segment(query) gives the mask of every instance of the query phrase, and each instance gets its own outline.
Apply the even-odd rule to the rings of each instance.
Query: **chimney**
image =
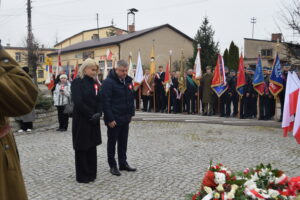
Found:
[[[10,43],[7,43],[6,46],[9,47],[10,47]]]
[[[131,25],[129,25],[128,28],[128,32],[130,33],[135,32],[135,25],[133,24]]]
[[[271,39],[271,41],[276,42],[277,42],[277,40],[280,42],[282,42],[282,33],[273,33]]]

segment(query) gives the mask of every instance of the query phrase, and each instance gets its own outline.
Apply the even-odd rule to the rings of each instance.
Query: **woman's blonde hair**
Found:
[[[87,58],[82,64],[79,69],[78,74],[78,75],[81,79],[84,78],[85,74],[85,72],[84,74],[86,68],[88,67],[92,67],[96,66],[97,67],[97,71],[99,71],[99,66],[95,60],[90,58]]]

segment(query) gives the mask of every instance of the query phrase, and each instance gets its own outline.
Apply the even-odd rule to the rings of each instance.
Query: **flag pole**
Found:
[[[200,114],[200,90],[199,92],[200,88],[200,77],[199,79],[199,84],[196,86],[198,86],[197,89],[197,102],[198,114]],[[199,54],[200,57],[200,52],[201,48],[200,44],[197,45]]]
[[[274,94],[275,102],[275,120],[278,121],[278,117],[277,116],[278,112],[277,109],[277,105],[279,102],[278,103],[279,98],[277,94],[276,97]],[[274,63],[276,62],[276,58],[278,54],[279,42],[279,38],[277,38],[276,50],[276,54],[275,58]],[[275,65],[273,63],[273,69]]]
[[[169,86],[168,95],[168,113],[172,113],[169,111],[171,111],[170,98],[171,89],[171,85]],[[170,57],[169,62],[170,60],[169,67],[169,83],[171,80],[171,75],[170,77],[171,72],[170,74],[171,70],[171,64],[172,60],[171,62],[172,54],[172,50],[169,51]]]

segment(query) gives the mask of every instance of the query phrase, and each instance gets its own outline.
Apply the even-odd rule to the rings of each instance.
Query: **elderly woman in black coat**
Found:
[[[80,183],[88,183],[93,181],[96,179],[97,169],[97,155],[96,146],[101,144],[100,118],[102,111],[101,101],[99,93],[99,83],[96,78],[99,70],[99,67],[93,59],[88,58],[83,63],[79,70],[78,77],[72,82],[71,89],[72,99],[74,103],[72,131],[73,141],[73,146],[75,153],[76,181]]]

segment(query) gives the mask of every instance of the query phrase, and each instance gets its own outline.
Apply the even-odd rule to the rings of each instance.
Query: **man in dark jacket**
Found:
[[[155,93],[156,111],[154,112],[165,112],[167,102],[166,102],[167,100],[165,91],[164,86],[165,72],[163,72],[163,66],[159,66],[158,71],[155,76]]]
[[[237,79],[235,70],[231,69],[230,72],[230,79],[228,81],[228,87],[229,85],[228,92],[228,99],[226,107],[226,116],[228,116],[229,117],[231,113],[231,102],[233,105],[233,112],[232,116],[235,117],[237,115],[238,111],[238,95],[236,89]]]
[[[185,99],[186,103],[187,113],[190,114],[195,114],[196,112],[195,108],[196,109],[195,105],[197,90],[198,89],[196,84],[193,80],[193,71],[194,70],[190,69],[187,71],[186,86],[186,90],[184,94]]]
[[[132,78],[128,76],[128,64],[125,60],[120,60],[117,64],[116,68],[110,71],[109,75],[103,82],[101,93],[102,97],[103,105],[104,117],[104,121],[107,126],[108,130],[107,132],[108,138],[107,146],[108,162],[110,169],[111,174],[118,176],[122,175],[119,170],[132,171],[136,171],[136,169],[129,166],[127,162],[127,144],[128,138],[129,124],[131,120],[135,113],[134,102],[134,92],[132,82]],[[115,147],[117,142],[118,144],[118,157],[119,169],[118,171],[117,164],[115,157]]]

